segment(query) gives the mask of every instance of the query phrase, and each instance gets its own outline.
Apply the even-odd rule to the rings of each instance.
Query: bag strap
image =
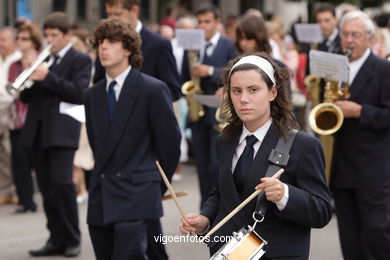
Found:
[[[270,163],[266,172],[265,177],[270,177],[282,168],[285,168],[287,165],[290,157],[289,153],[293,142],[298,131],[294,129],[284,138],[281,135],[276,146],[271,152],[268,159]],[[271,202],[266,199],[264,191],[261,191],[258,196],[254,215],[257,220],[263,220],[266,214],[268,208]]]

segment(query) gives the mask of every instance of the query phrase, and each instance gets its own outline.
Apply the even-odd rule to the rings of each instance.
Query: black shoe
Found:
[[[81,249],[79,245],[77,246],[67,246],[65,249],[65,251],[64,256],[67,257],[75,257],[79,255],[81,251]]]
[[[57,245],[50,242],[46,242],[48,243],[43,247],[41,249],[35,250],[30,250],[29,253],[32,256],[44,256],[59,255],[63,255],[65,251],[65,246]]]
[[[29,207],[22,205],[18,205],[14,211],[13,212],[13,213],[18,214],[23,213],[27,213],[28,211],[35,212],[36,212],[37,209],[36,206]]]

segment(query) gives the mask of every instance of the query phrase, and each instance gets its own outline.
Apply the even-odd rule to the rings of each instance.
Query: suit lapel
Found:
[[[359,95],[363,89],[364,87],[369,85],[369,82],[374,74],[375,67],[374,60],[374,56],[371,52],[367,59],[361,67],[359,71],[353,81],[350,88],[351,94],[351,100],[356,100]],[[365,71],[362,74],[361,71]]]
[[[64,70],[70,64],[72,64],[72,60],[71,62],[74,52],[73,54],[74,50],[73,47],[67,51],[60,61],[60,63],[55,65],[51,67],[51,71],[52,70],[56,72],[59,72],[60,75],[62,70],[63,72]]]
[[[97,128],[98,136],[97,140],[101,140],[102,141],[98,143],[99,147],[100,148],[96,150],[104,153],[105,151],[103,142],[105,141],[110,127],[107,109],[107,104],[106,79],[100,81],[96,87],[98,88],[97,91],[96,98],[94,104],[96,112],[96,114],[98,118],[96,122],[98,124]]]
[[[109,158],[111,154],[114,150],[128,122],[129,117],[133,110],[133,106],[139,89],[138,79],[140,74],[136,69],[132,68],[125,81],[120,94],[117,105],[115,109],[112,121],[110,126],[108,122],[107,102],[106,97],[102,108],[106,111],[99,111],[105,114],[105,118],[106,126],[108,126],[108,131],[104,132],[105,136],[104,140],[104,151],[105,155],[102,164],[103,165],[105,160]],[[103,105],[103,101],[99,104]]]

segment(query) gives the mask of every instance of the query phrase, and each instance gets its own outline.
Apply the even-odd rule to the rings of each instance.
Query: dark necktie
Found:
[[[52,54],[54,61],[53,59],[53,63],[49,66],[52,67],[56,66],[59,59],[59,55],[54,53],[55,54]]]
[[[208,42],[207,42],[205,47],[205,51],[203,61],[203,63],[207,64],[208,61],[211,55],[209,57],[208,53],[208,49],[212,46],[212,43]]]
[[[253,135],[248,135],[246,138],[246,145],[243,152],[240,157],[234,170],[233,176],[238,191],[241,193],[243,190],[245,182],[245,176],[248,172],[252,163],[254,155],[254,150],[253,145],[259,140]]]
[[[108,111],[110,122],[111,122],[116,105],[117,102],[114,89],[114,86],[117,84],[116,81],[113,81],[109,84],[107,96]]]

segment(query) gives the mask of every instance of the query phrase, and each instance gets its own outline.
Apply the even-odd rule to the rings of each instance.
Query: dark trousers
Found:
[[[33,160],[39,188],[43,196],[43,203],[44,209],[47,219],[47,227],[50,233],[50,241],[55,244],[70,246],[75,246],[80,244],[80,232],[78,224],[78,211],[77,207],[75,186],[72,179],[73,169],[73,162],[75,150],[70,148],[57,147],[53,147],[43,150],[40,145],[39,139],[34,145],[33,154]]]
[[[168,256],[166,252],[164,244],[156,242],[155,237],[159,237],[158,236],[163,234],[161,223],[159,218],[155,219],[151,219],[147,221],[147,249],[146,253],[148,257],[149,260],[167,260]]]
[[[138,220],[140,221],[129,221],[116,223],[108,226],[97,226],[89,225],[89,231],[95,254],[97,260],[142,260],[146,259],[145,255],[147,242],[146,233],[147,226],[145,221]]]
[[[32,157],[31,150],[29,147],[22,145],[19,141],[21,130],[10,130],[11,151],[11,155],[12,171],[17,194],[19,199],[19,204],[27,208],[31,209],[35,209],[36,205],[33,200],[33,190],[32,167]]]
[[[193,143],[192,145],[198,174],[201,196],[201,208],[202,208],[208,197],[216,181],[218,173],[218,166],[215,147],[216,139],[219,133],[215,130],[211,124],[206,124],[201,121],[199,122],[190,124],[192,131],[192,139]]]
[[[345,260],[381,260],[390,259],[390,187],[374,187],[376,188],[353,189],[333,189],[333,193],[335,201],[339,232],[340,241],[343,255]]]

